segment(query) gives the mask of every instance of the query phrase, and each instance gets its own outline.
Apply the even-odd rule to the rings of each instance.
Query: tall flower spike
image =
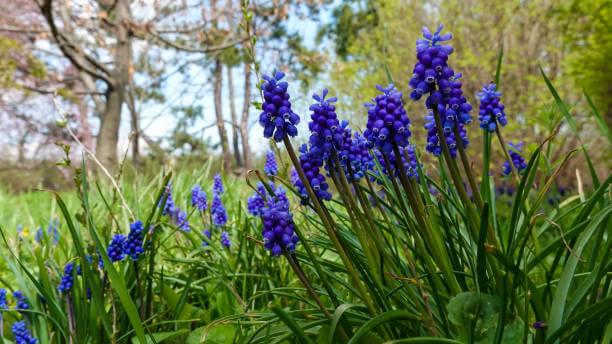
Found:
[[[188,214],[184,211],[178,211],[177,215],[175,220],[178,228],[182,230],[183,232],[187,232],[191,231],[188,220]]]
[[[436,156],[440,156],[442,152],[442,147],[439,140],[435,119],[433,113],[430,113],[430,115],[426,117],[426,123],[424,127],[428,132],[428,136],[426,150]],[[444,130],[444,136],[452,158],[456,158],[458,140],[455,136],[454,131],[450,131]],[[467,136],[467,132],[462,124],[459,122],[458,127],[462,144],[466,147],[469,143]],[[444,107],[445,106],[439,103],[438,108]]]
[[[160,208],[162,205],[162,203],[165,197],[166,200],[163,208],[163,212],[162,215],[167,215],[171,217],[175,215],[176,211],[176,207],[172,198],[172,185],[168,182],[165,189],[159,204],[158,205]]]
[[[214,175],[213,193],[219,194],[223,194],[225,191],[221,175],[218,173]]]
[[[299,149],[300,153],[301,153],[299,158],[302,169],[314,192],[319,199],[326,200],[331,200],[331,194],[328,190],[329,186],[326,181],[325,176],[320,173],[320,170],[323,165],[323,158],[312,153],[308,149],[307,145],[303,144]],[[294,184],[301,195],[308,198],[308,196],[306,189],[300,178],[297,178]]]
[[[144,253],[144,250],[142,246],[143,242],[143,230],[144,232],[143,224],[139,219],[135,222],[130,224],[130,231],[128,236],[123,245],[124,253],[129,256],[133,260],[137,260],[140,255]]]
[[[278,166],[275,157],[274,151],[270,150],[266,153],[265,167],[264,165],[264,172],[269,175],[276,175],[278,172]]]
[[[293,216],[289,209],[289,204],[278,200],[270,199],[262,210],[262,215],[263,225],[262,234],[264,238],[264,247],[271,252],[273,256],[278,256],[282,253],[284,249],[289,252],[295,251],[295,244],[299,241],[294,232]]]
[[[288,83],[282,80],[285,74],[277,71],[273,78],[264,74],[263,78],[266,82],[262,84],[261,88],[263,92],[264,100],[262,107],[262,112],[259,118],[259,122],[264,128],[264,138],[273,138],[277,142],[281,142],[286,134],[292,137],[296,136],[298,132],[296,126],[300,120],[299,116],[292,111],[291,107],[290,96],[287,91]]]
[[[375,164],[372,156],[369,152],[367,146],[367,142],[363,136],[356,132],[352,136],[352,131],[348,126],[348,122],[344,121],[342,123],[344,140],[341,148],[338,153],[341,165],[347,178],[352,182],[350,172],[348,168],[350,166],[356,180],[358,180],[363,177],[368,169],[373,169]]]
[[[228,248],[230,248],[232,244],[231,243],[228,233],[226,231],[222,231],[221,237],[221,241],[222,245]]]
[[[423,95],[427,95],[426,102],[426,107],[431,110],[436,103],[447,141],[452,135],[447,134],[454,131],[455,123],[462,127],[471,123],[472,119],[470,114],[472,107],[467,101],[461,89],[462,84],[459,80],[462,76],[461,72],[456,74],[448,64],[448,56],[454,51],[451,46],[437,43],[450,40],[453,36],[449,33],[440,35],[443,25],[440,25],[435,33],[431,33],[427,28],[423,28],[423,39],[416,40],[417,62],[413,70],[413,76],[409,83],[413,90],[410,95],[411,99],[418,101]],[[437,150],[429,149],[428,151],[438,154]]]
[[[521,146],[523,145],[523,142],[518,142],[516,145],[511,142],[508,143],[509,150],[509,154],[513,164],[517,172],[523,171],[527,166],[524,159],[520,153],[522,152]],[[512,169],[509,162],[507,160],[503,166],[503,174],[508,175],[512,173]]]
[[[74,277],[73,273],[74,269],[74,265],[72,262],[68,262],[70,263],[67,263],[64,269],[64,274],[61,279],[61,281],[58,287],[58,290],[65,293],[69,293],[71,290],[73,285]]]
[[[227,223],[228,219],[227,213],[222,201],[220,194],[216,193],[213,196],[211,207],[211,211],[213,218],[213,224],[218,227],[224,226]]]
[[[207,197],[206,192],[199,186],[201,185],[195,185],[192,189],[192,197],[191,195],[192,206],[196,207],[197,209],[201,211],[205,211],[207,208]]]
[[[259,181],[256,186],[257,191],[251,196],[247,198],[247,211],[251,214],[255,216],[261,215],[261,210],[265,205],[265,201],[264,197],[266,197],[267,192],[265,186]]]
[[[314,94],[313,98],[318,102],[311,105],[309,109],[312,111],[311,120],[309,123],[309,129],[311,133],[309,140],[311,154],[315,154],[326,159],[330,151],[333,147],[337,150],[341,149],[343,140],[343,129],[337,117],[333,103],[337,101],[337,97],[332,97],[326,100],[328,90],[324,89],[321,95]]]
[[[12,325],[11,330],[14,336],[15,344],[37,344],[37,339],[32,337],[28,330],[27,325],[25,321],[17,321]]]
[[[364,104],[368,109],[368,115],[367,128],[364,132],[364,136],[371,147],[375,147],[385,153],[390,153],[393,148],[393,143],[395,143],[400,147],[408,146],[408,140],[411,135],[409,130],[410,120],[405,111],[402,101],[402,93],[397,91],[393,85],[389,85],[386,89],[377,84],[377,88],[382,94],[377,95],[372,101],[374,102]]]
[[[2,310],[4,310],[8,309],[7,299],[6,298],[7,290],[3,288],[0,288],[0,317],[2,314]]]
[[[16,300],[17,303],[15,309],[19,310],[23,310],[31,308],[30,307],[25,296],[24,295],[21,291],[17,290],[18,291],[13,292],[13,296]]]
[[[506,115],[504,111],[505,107],[504,105],[500,103],[500,97],[502,93],[496,90],[497,85],[493,83],[488,85],[484,84],[482,91],[477,94],[479,98],[480,102],[479,119],[481,128],[492,132],[496,130],[498,123],[504,127],[507,123]]]
[[[111,262],[115,262],[124,260],[125,255],[124,248],[124,244],[126,237],[122,234],[115,234],[112,239],[107,249],[107,254]]]

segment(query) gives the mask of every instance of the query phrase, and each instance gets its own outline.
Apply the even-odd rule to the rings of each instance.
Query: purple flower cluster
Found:
[[[276,175],[278,172],[278,166],[275,157],[274,151],[270,150],[266,153],[265,167],[264,165],[264,172],[269,175]]]
[[[409,178],[413,178],[418,177],[418,164],[416,159],[415,148],[413,145],[409,145],[405,147],[399,147],[401,161],[404,167]],[[394,152],[392,152],[386,155],[393,170],[392,172],[395,177],[399,177],[401,172],[397,168],[397,159]],[[391,175],[388,170],[383,156],[381,152],[375,149],[374,153],[378,161],[381,166],[383,174],[387,176]],[[408,159],[405,157],[408,156]]]
[[[221,241],[222,245],[228,248],[230,248],[232,244],[231,243],[228,233],[226,231],[222,231],[221,237]]]
[[[2,310],[4,310],[8,309],[7,299],[6,298],[7,290],[3,288],[0,288],[0,318],[2,315]]]
[[[218,173],[214,175],[213,192],[214,194],[218,194],[220,195],[225,193],[225,189],[223,183],[221,175]]]
[[[480,100],[480,108],[479,115],[480,127],[491,132],[495,131],[498,123],[502,126],[507,125],[506,115],[504,111],[504,105],[499,102],[502,93],[496,90],[497,85],[493,83],[487,85],[485,84],[481,92],[477,94]]]
[[[16,300],[17,303],[15,309],[20,310],[25,310],[30,308],[26,298],[21,291],[17,290],[13,292],[13,296]]]
[[[349,165],[357,181],[365,175],[366,171],[373,168],[375,164],[372,155],[368,152],[367,142],[363,136],[356,132],[352,136],[352,131],[348,126],[348,122],[343,121],[342,125],[344,138],[342,146],[338,153],[341,164],[348,179],[352,182],[350,172],[348,169]]]
[[[205,211],[207,208],[207,197],[206,192],[199,186],[201,185],[197,185],[192,188],[192,197],[191,195],[192,206],[196,207],[197,209],[201,211]]]
[[[517,172],[521,172],[523,170],[527,167],[525,160],[520,153],[522,152],[521,145],[522,147],[523,142],[518,142],[516,145],[511,142],[508,143],[509,150],[509,154],[513,164]],[[507,160],[503,166],[503,174],[508,175],[512,173],[512,169],[509,162]]]
[[[51,236],[52,240],[52,244],[57,244],[59,240],[60,236],[58,229],[59,227],[59,220],[57,217],[55,220],[51,219],[49,224],[47,228],[47,235]],[[35,241],[40,243],[43,240],[44,236],[42,229],[39,227],[35,235]]]
[[[258,182],[256,187],[257,191],[251,196],[247,198],[247,211],[251,214],[255,216],[261,215],[261,210],[265,205],[266,189],[264,185],[260,182]]]
[[[122,234],[118,233],[113,236],[109,245],[107,249],[107,254],[111,262],[123,261],[125,255],[124,250],[124,242],[126,241],[126,237]]]
[[[297,236],[294,232],[293,216],[289,209],[289,204],[283,201],[270,198],[262,211],[262,215],[263,225],[262,234],[264,238],[264,247],[272,252],[273,256],[279,256],[284,250],[291,252],[295,250],[295,245],[299,240]]]
[[[288,83],[282,80],[284,73],[276,72],[273,78],[264,74],[263,78],[266,82],[261,87],[263,92],[264,100],[262,107],[262,112],[259,118],[259,122],[264,128],[264,138],[273,138],[277,142],[281,142],[286,134],[293,137],[298,133],[296,126],[299,122],[299,116],[291,110],[291,103],[289,100],[290,96],[287,91]]]
[[[222,202],[221,195],[217,193],[214,193],[212,202],[211,207],[211,211],[213,219],[213,224],[218,227],[224,226],[228,220],[228,216],[225,208]]]
[[[368,115],[367,128],[364,132],[364,136],[371,147],[375,147],[387,154],[392,151],[394,143],[401,147],[408,145],[408,140],[411,135],[409,130],[410,120],[405,111],[402,101],[402,93],[397,91],[393,85],[389,85],[386,89],[377,84],[377,89],[383,93],[378,95],[369,103],[364,104],[368,109]]]
[[[144,230],[142,222],[139,220],[130,224],[130,231],[127,238],[124,242],[123,247],[124,253],[129,256],[133,260],[137,260],[140,255],[144,253],[144,250],[142,246],[143,242],[143,232]]]
[[[325,176],[320,173],[320,170],[323,165],[323,158],[309,150],[306,144],[304,144],[299,148],[300,154],[300,165],[314,192],[319,199],[326,200],[331,200],[331,194],[328,190],[329,186],[326,181]],[[293,182],[299,193],[305,197],[308,197],[306,189],[300,178],[298,178]]]
[[[14,336],[15,342],[17,344],[37,344],[37,339],[32,337],[28,330],[27,325],[25,321],[17,321],[12,325],[11,330]]]
[[[424,127],[428,132],[428,136],[426,150],[438,157],[442,152],[442,147],[438,135],[437,127],[433,113],[430,113],[430,115],[426,117],[426,123]],[[454,131],[443,130],[447,146],[452,157],[455,158],[458,147],[458,141],[455,135]],[[467,136],[467,132],[462,123],[458,123],[458,130],[460,135],[459,139],[465,148],[469,143]],[[439,103],[438,108],[442,108],[445,106]]]
[[[338,150],[341,148],[343,140],[343,131],[339,121],[335,112],[336,107],[332,104],[338,100],[335,96],[325,100],[329,90],[324,89],[321,95],[313,94],[313,98],[318,102],[313,104],[309,108],[312,112],[309,127],[311,134],[309,141],[311,155],[312,153],[324,158],[327,158],[332,148]]]
[[[467,146],[467,138],[464,127],[472,122],[472,118],[470,114],[472,107],[467,101],[461,89],[462,83],[457,80],[461,78],[461,73],[455,74],[452,68],[448,66],[448,55],[452,54],[453,50],[451,46],[437,43],[450,40],[453,35],[449,33],[441,35],[442,25],[432,34],[426,27],[423,27],[423,38],[416,41],[417,61],[413,71],[413,77],[409,83],[412,89],[411,99],[418,101],[423,95],[428,94],[426,101],[426,107],[438,111],[446,140],[452,155],[456,156],[456,146],[459,139]],[[425,126],[428,131],[428,143],[427,150],[437,156],[441,154],[440,140],[437,136],[437,130],[432,111],[426,118],[428,122]],[[461,138],[456,138],[453,132],[457,124]],[[454,148],[449,147],[452,143]]]
[[[166,215],[175,222],[180,229],[186,232],[190,231],[189,223],[187,219],[188,215],[186,212],[182,211],[180,207],[175,204],[172,198],[172,186],[169,182],[165,191],[161,198],[159,206],[160,206],[165,197],[166,199],[163,210],[163,215]],[[193,201],[193,192],[192,194],[192,203]]]
[[[59,292],[69,293],[71,290],[73,285],[74,279],[73,273],[74,269],[74,265],[72,262],[68,262],[70,263],[67,263],[64,269],[64,273],[61,279],[61,281],[58,287]]]

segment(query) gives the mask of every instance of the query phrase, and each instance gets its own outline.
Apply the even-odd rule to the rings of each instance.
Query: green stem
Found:
[[[373,303],[356,271],[353,265],[342,246],[329,219],[312,188],[301,166],[290,141],[285,134],[283,140],[291,160],[308,194],[316,212],[318,213],[332,241],[348,271],[371,315],[375,317],[376,313]]]

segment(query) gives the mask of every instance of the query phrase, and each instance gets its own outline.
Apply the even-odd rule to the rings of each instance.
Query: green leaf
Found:
[[[177,337],[187,333],[190,331],[186,329],[182,329],[182,330],[171,332],[160,332],[148,335],[146,339],[148,344],[161,343],[167,340],[169,340]],[[134,344],[138,343],[138,337],[137,339],[136,337],[132,339],[132,343]]]
[[[612,136],[608,127],[606,123],[595,106],[587,92],[583,87],[583,92],[591,109],[591,110],[597,121],[599,125],[601,130],[604,134],[608,140],[609,143],[612,144]]]
[[[413,312],[408,311],[404,310],[393,310],[381,314],[371,319],[361,326],[351,339],[348,344],[354,344],[359,343],[361,339],[374,330],[378,326],[387,322],[391,322],[401,320],[409,320],[414,321],[418,320]]]

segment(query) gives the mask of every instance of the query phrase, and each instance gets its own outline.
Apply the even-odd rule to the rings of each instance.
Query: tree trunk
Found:
[[[237,168],[241,168],[243,166],[239,143],[239,129],[237,119],[235,104],[235,97],[233,85],[232,69],[228,64],[227,69],[227,73],[229,93],[230,111],[231,116],[232,132],[232,144],[234,152],[233,152],[235,159]]]
[[[114,28],[117,41],[114,57],[115,67],[111,74],[114,81],[114,85],[109,87],[106,93],[106,104],[104,113],[101,119],[100,131],[98,132],[96,154],[104,166],[108,168],[114,168],[117,164],[117,153],[122,106],[125,99],[125,92],[129,79],[130,39],[130,34],[127,27],[131,18],[129,4],[127,0],[117,0],[115,4],[115,12],[117,25]]]
[[[216,118],[216,124],[218,128],[220,140],[220,144],[222,149],[222,165],[225,172],[228,173],[231,171],[231,157],[229,149],[229,144],[227,134],[225,129],[222,108],[222,65],[220,61],[216,59],[215,64],[215,68],[213,72],[214,82],[214,102]]]
[[[249,144],[248,135],[248,124],[250,103],[251,87],[251,79],[250,81],[251,68],[249,63],[245,61],[244,74],[244,94],[243,107],[242,114],[240,122],[240,130],[243,152],[243,156],[244,164],[247,171],[253,168],[253,163]]]

